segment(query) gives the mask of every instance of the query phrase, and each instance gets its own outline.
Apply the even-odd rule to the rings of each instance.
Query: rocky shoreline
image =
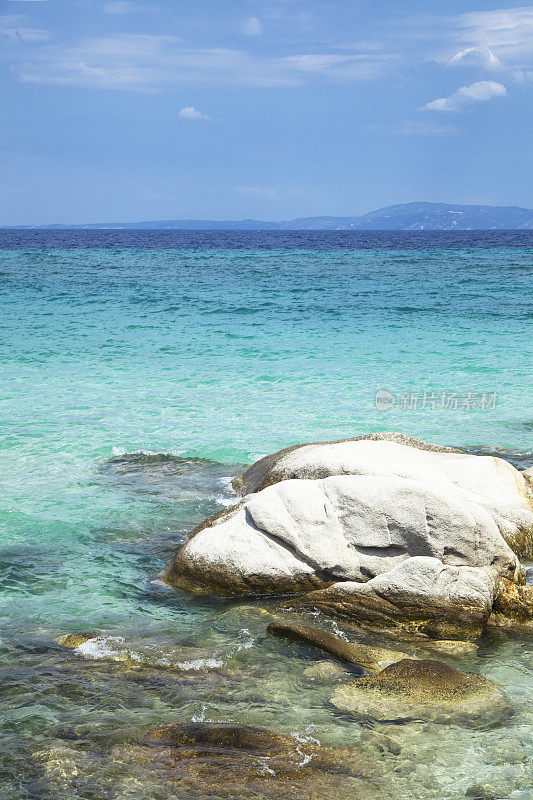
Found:
[[[234,480],[233,487],[244,495],[235,505],[209,518],[191,532],[189,540],[179,549],[168,568],[164,579],[172,586],[201,594],[299,596],[295,602],[357,623],[378,628],[398,628],[439,639],[475,639],[489,625],[533,630],[533,590],[525,586],[525,570],[519,559],[533,556],[533,500],[531,476],[499,458],[470,455],[394,433],[383,433],[347,440],[299,445],[263,458]]]
[[[471,455],[396,434],[374,434],[354,439],[297,446],[263,458],[233,481],[237,502],[197,526],[169,564],[164,580],[176,590],[233,599],[232,613],[253,619],[272,643],[302,649],[301,681],[324,687],[324,712],[351,722],[360,733],[349,747],[322,745],[312,737],[297,739],[270,728],[201,719],[150,729],[129,745],[116,747],[106,756],[123,768],[142,774],[147,771],[171,791],[184,791],[187,797],[292,798],[377,798],[397,800],[398,794],[389,784],[392,774],[400,772],[402,746],[393,734],[414,725],[433,726],[434,735],[445,726],[481,731],[502,727],[515,712],[512,702],[496,681],[464,669],[469,657],[476,670],[475,658],[482,635],[530,635],[533,631],[533,588],[525,584],[524,560],[533,554],[533,500],[530,471],[521,471],[499,458]],[[205,691],[216,692],[219,682],[261,690],[261,678],[252,671],[246,676],[232,664],[188,643],[177,660],[150,662],[149,650],[139,653],[120,637],[113,642],[93,632],[64,635],[59,644],[87,658],[98,652],[140,678],[158,670],[184,686],[204,685]],[[465,796],[483,798],[507,796],[506,788],[474,784]],[[336,620],[341,620],[345,631],[335,633]]]

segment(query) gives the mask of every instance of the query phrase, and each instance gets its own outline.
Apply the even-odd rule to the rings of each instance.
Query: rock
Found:
[[[496,784],[480,783],[474,785],[468,788],[465,796],[471,800],[502,800],[508,796],[514,788],[503,782],[497,782]]]
[[[533,586],[518,585],[502,577],[499,582],[495,595],[492,613],[487,623],[491,627],[502,628],[521,633],[533,633]]]
[[[203,722],[168,725],[147,733],[143,742],[128,749],[115,749],[115,761],[141,764],[145,774],[148,769],[151,778],[163,773],[170,795],[181,790],[189,797],[221,797],[282,800],[337,800],[341,795],[353,800],[361,800],[370,796],[379,800],[394,800],[387,786],[382,760],[360,745],[352,747],[325,747],[309,737],[287,736],[264,728],[232,723],[213,723]]]
[[[390,737],[381,733],[375,731],[367,730],[362,733],[360,739],[361,743],[373,747],[381,753],[391,753],[394,755],[399,755],[402,749],[400,744]]]
[[[60,644],[76,651],[77,655],[92,660],[102,660],[118,662],[130,669],[152,668],[185,672],[202,672],[223,667],[224,660],[212,652],[203,648],[176,644],[170,647],[157,640],[144,639],[127,641],[122,636],[104,636],[97,634],[86,634],[76,633],[65,635],[58,640]]]
[[[491,611],[497,580],[502,577],[518,584],[524,575],[516,554],[533,553],[533,507],[525,477],[510,464],[498,458],[469,455],[395,434],[377,434],[365,438],[297,446],[262,459],[236,480],[240,489],[249,493],[238,503],[201,523],[174,556],[164,577],[169,584],[195,592],[234,595],[308,593],[305,600],[358,622],[386,627],[407,623],[407,629],[440,638],[475,638],[482,630]]]
[[[389,665],[405,658],[405,653],[369,646],[364,644],[347,642],[331,633],[304,625],[299,625],[279,621],[268,624],[267,631],[276,636],[286,637],[323,650],[344,661],[355,664],[370,670],[379,670]]]
[[[325,589],[308,593],[291,604],[316,608],[339,617],[379,628],[399,626],[411,634],[419,632],[438,638],[447,639],[473,639],[480,635],[491,611],[496,581],[490,570],[445,565],[437,558],[415,557],[365,583],[349,582],[338,582]]]
[[[494,724],[502,720],[510,711],[508,697],[493,683],[480,675],[461,672],[441,662],[429,660],[416,660],[404,659],[369,677],[364,677],[338,687],[331,698],[332,704],[339,710],[357,717],[386,721],[403,721],[411,719],[421,719],[436,723],[455,724],[474,727],[482,727]]]
[[[74,649],[92,639],[98,638],[100,634],[93,632],[89,633],[72,633],[60,637],[59,642],[62,646]]]
[[[410,436],[394,432],[379,432],[368,435],[333,441],[321,441],[294,445],[283,449],[273,454],[265,456],[256,462],[245,472],[233,479],[232,486],[237,493],[244,495],[258,491],[280,481],[297,478],[315,479],[337,474],[354,473],[353,465],[346,462],[346,458],[350,459],[353,443],[363,441],[388,441],[432,452],[463,453],[460,450],[427,443]]]
[[[351,439],[296,445],[261,459],[233,481],[234,489],[241,494],[251,494],[281,481],[296,479],[321,479],[335,475],[368,475],[397,476],[422,482],[447,493],[452,489],[486,508],[513,549],[523,555],[533,555],[533,515],[530,471],[520,472],[505,460],[489,456],[469,455],[458,450],[427,443],[399,433],[381,432]]]
[[[313,681],[326,684],[333,682],[341,678],[350,677],[350,671],[336,662],[327,660],[322,660],[314,662],[303,670],[303,675]]]

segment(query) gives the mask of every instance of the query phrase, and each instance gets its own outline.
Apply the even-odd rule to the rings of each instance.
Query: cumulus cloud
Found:
[[[193,121],[199,121],[201,120],[208,121],[212,120],[210,116],[202,113],[192,106],[186,106],[181,109],[178,114],[179,117],[185,119]]]
[[[253,16],[244,21],[241,25],[241,30],[244,35],[251,36],[257,36],[262,34],[262,28],[260,20],[257,17]]]
[[[475,103],[487,101],[493,98],[498,97],[505,96],[507,93],[506,87],[500,83],[492,81],[480,81],[460,88],[450,96],[442,98],[438,98],[424,105],[420,110],[443,111],[458,111],[466,107]]]

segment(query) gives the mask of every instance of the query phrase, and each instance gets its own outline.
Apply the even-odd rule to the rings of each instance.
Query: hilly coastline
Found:
[[[250,219],[238,220],[209,220],[185,219],[82,224],[74,225],[54,224],[39,226],[2,226],[11,228],[28,229],[101,229],[119,230],[123,229],[142,230],[180,229],[185,230],[386,230],[404,231],[427,230],[533,230],[533,210],[514,206],[504,207],[484,205],[457,205],[441,203],[412,202],[382,208],[360,216],[344,217],[322,216],[298,218],[287,221],[266,221]]]

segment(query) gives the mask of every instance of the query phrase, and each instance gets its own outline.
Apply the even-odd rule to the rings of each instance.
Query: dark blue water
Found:
[[[0,231],[0,248],[18,249],[111,248],[168,249],[277,249],[281,248],[298,249],[391,249],[395,250],[435,248],[456,249],[472,248],[533,247],[533,230],[486,231],[247,231],[126,230],[35,230],[7,229]]]

